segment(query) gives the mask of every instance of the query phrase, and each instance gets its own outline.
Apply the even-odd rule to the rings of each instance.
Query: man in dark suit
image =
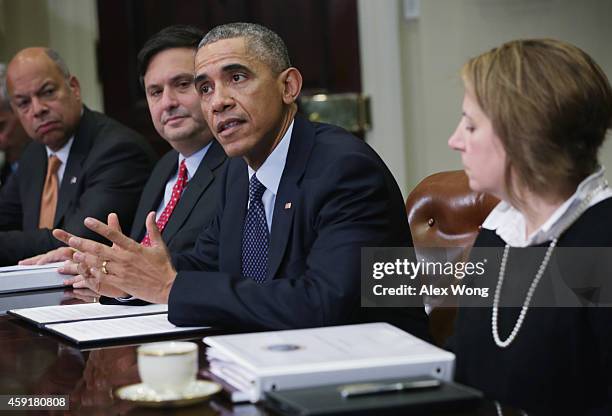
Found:
[[[207,125],[199,105],[199,97],[193,87],[193,66],[195,49],[205,32],[191,26],[175,25],[164,29],[149,39],[139,53],[138,58],[142,86],[145,91],[149,108],[156,130],[173,148],[157,164],[143,192],[130,236],[140,242],[146,235],[145,220],[149,211],[156,211],[157,222],[171,199],[173,186],[179,176],[180,166],[185,160],[187,175],[187,185],[161,234],[171,253],[192,249],[200,230],[211,221],[215,212],[219,182],[216,178],[226,158],[222,148],[214,138]]]
[[[205,33],[196,27],[183,25],[176,25],[165,28],[148,39],[138,55],[138,64],[141,86],[145,92],[152,120],[157,132],[173,147],[156,165],[144,188],[134,219],[130,234],[131,238],[141,242],[146,238],[145,219],[149,212],[155,211],[157,225],[161,229],[164,242],[173,253],[192,249],[199,232],[212,219],[217,205],[218,183],[216,179],[226,159],[223,149],[213,138],[200,108],[198,95],[193,87],[193,61],[196,48]],[[67,247],[63,247],[21,262],[19,264],[42,264],[72,258],[73,250]],[[177,203],[172,202],[173,193],[181,176],[181,164],[185,165],[184,173],[186,181]],[[65,281],[77,288],[86,287],[87,282],[79,277]],[[118,290],[117,295],[125,295]]]
[[[374,320],[387,320],[420,336],[426,336],[426,316],[422,307],[380,311],[360,307],[360,249],[369,246],[410,245],[411,238],[401,194],[395,181],[383,162],[367,144],[336,127],[311,123],[296,115],[296,100],[301,90],[302,78],[298,70],[291,66],[283,41],[270,30],[256,24],[234,23],[215,28],[202,39],[195,60],[195,86],[201,97],[202,110],[213,133],[229,156],[242,157],[231,159],[222,178],[222,196],[216,218],[200,235],[193,251],[169,256],[150,214],[146,224],[155,246],[146,250],[111,227],[92,219],[85,220],[88,227],[115,242],[112,249],[56,229],[53,234],[81,252],[74,255],[78,270],[87,278],[110,283],[139,298],[152,302],[169,302],[169,320],[178,325],[207,325],[245,329],[277,329],[321,326]]]
[[[105,219],[109,212],[116,212],[125,224],[131,223],[143,187],[155,159],[153,151],[137,133],[99,113],[91,111],[82,105],[79,82],[76,77],[70,74],[64,62],[55,51],[45,48],[29,48],[18,52],[7,67],[7,85],[12,107],[29,136],[34,140],[25,150],[21,158],[19,170],[11,177],[0,193],[0,265],[14,264],[19,260],[57,248],[60,244],[51,234],[51,228],[61,227],[78,234],[102,240],[82,225],[86,216]]]
[[[0,188],[6,183],[11,174],[17,170],[20,157],[25,147],[30,141],[30,139],[19,122],[18,118],[11,109],[9,99],[6,92],[6,66],[0,62],[0,152],[3,152],[3,158],[0,162]]]

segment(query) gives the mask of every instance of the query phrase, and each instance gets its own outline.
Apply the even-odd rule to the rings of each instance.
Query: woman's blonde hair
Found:
[[[603,71],[584,51],[573,45],[553,39],[513,40],[468,61],[462,69],[462,76],[467,90],[474,94],[480,107],[491,121],[494,130],[500,139],[507,155],[505,178],[506,191],[511,201],[520,203],[511,172],[520,183],[532,192],[546,197],[569,196],[584,178],[594,172],[598,165],[598,151],[612,122],[612,92],[609,81]]]

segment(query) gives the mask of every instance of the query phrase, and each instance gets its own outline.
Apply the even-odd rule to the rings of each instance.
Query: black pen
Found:
[[[440,380],[436,379],[426,379],[424,380],[419,380],[403,382],[387,383],[378,383],[356,384],[343,386],[340,390],[340,393],[343,398],[348,398],[367,395],[374,395],[402,391],[420,389],[434,388],[442,386]]]

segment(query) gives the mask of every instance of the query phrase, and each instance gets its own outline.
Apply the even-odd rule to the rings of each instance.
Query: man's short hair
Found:
[[[188,25],[172,25],[161,30],[148,39],[138,54],[137,59],[140,85],[144,90],[144,76],[153,57],[164,50],[176,48],[191,48],[195,51],[200,41],[203,37],[205,32],[197,27]]]
[[[217,26],[207,33],[199,44],[198,49],[206,45],[220,40],[244,37],[246,40],[246,45],[248,50],[253,56],[257,57],[267,64],[275,73],[279,73],[292,66],[291,64],[287,48],[283,40],[273,31],[261,25],[252,23],[236,22]]]
[[[8,91],[6,79],[7,72],[7,68],[4,63],[0,63],[0,109],[5,110],[12,110],[10,106],[10,97]],[[45,48],[44,51],[51,61],[55,63],[55,64],[62,74],[65,80],[69,79],[71,75],[67,65],[58,52],[50,48]]]
[[[0,63],[0,111],[11,111],[8,92],[6,82],[6,66],[4,63]]]
[[[45,52],[48,57],[54,62],[62,74],[67,81],[71,75],[67,65],[63,59],[58,52],[53,49],[49,48],[45,48]]]

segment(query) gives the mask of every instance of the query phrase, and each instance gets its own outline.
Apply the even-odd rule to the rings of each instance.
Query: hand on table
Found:
[[[116,293],[129,294],[143,300],[155,303],[167,303],[172,284],[177,274],[171,263],[168,251],[155,222],[155,212],[150,212],[146,220],[146,226],[151,242],[151,247],[145,247],[126,236],[121,232],[116,214],[109,214],[108,225],[93,218],[86,218],[84,222],[86,227],[114,243],[112,247],[90,240],[78,237],[60,229],[55,229],[52,235],[78,251],[73,256],[73,264],[69,263],[63,267],[65,272],[76,272],[80,277],[74,278],[73,284],[82,285],[102,294]]]
[[[20,265],[42,265],[71,259],[74,253],[74,249],[67,247],[60,247],[46,253],[35,256],[22,260],[17,263]]]

